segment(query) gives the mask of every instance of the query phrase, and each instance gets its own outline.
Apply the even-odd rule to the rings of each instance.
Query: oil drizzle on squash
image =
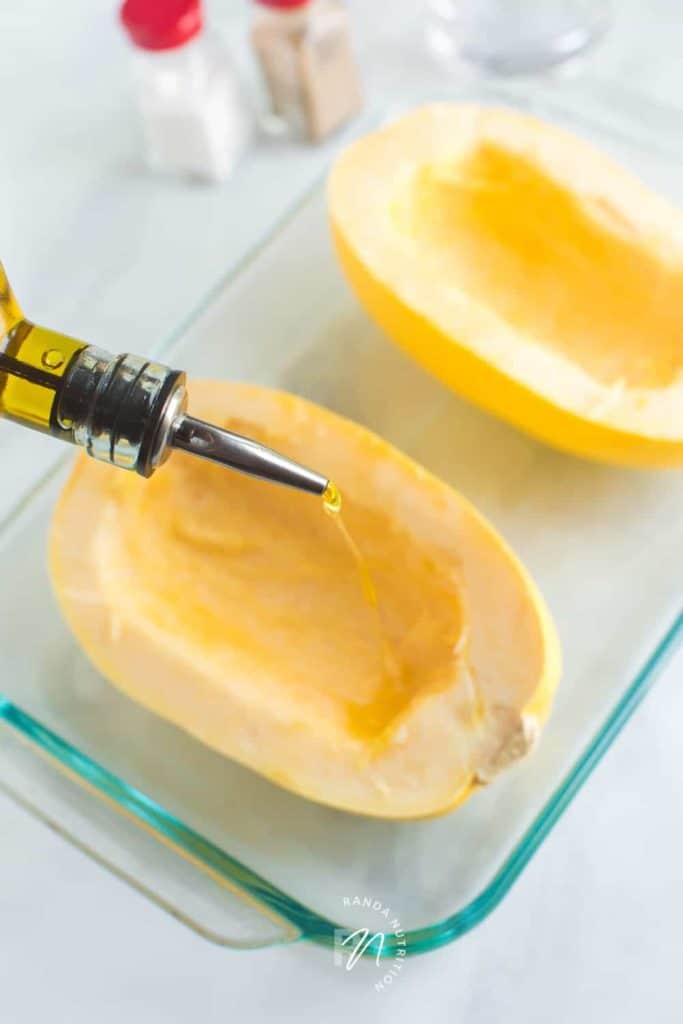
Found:
[[[373,616],[381,650],[383,685],[381,691],[383,695],[376,703],[378,707],[366,706],[357,709],[349,708],[349,724],[354,725],[359,733],[364,734],[374,725],[375,711],[378,718],[385,719],[386,705],[396,705],[396,711],[400,708],[404,701],[403,675],[399,658],[383,624],[380,613],[376,586],[369,566],[342,516],[342,497],[340,489],[330,480],[322,497],[324,510],[334,522],[354,563],[363,597]]]
[[[355,564],[364,598],[370,608],[377,610],[378,606],[376,587],[368,565],[342,517],[342,499],[341,492],[335,484],[330,481],[323,495],[323,501],[324,509],[333,520],[342,537],[347,548]]]

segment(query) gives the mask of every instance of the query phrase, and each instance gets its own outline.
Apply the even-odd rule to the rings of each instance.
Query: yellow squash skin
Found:
[[[335,245],[344,273],[366,310],[395,342],[453,390],[538,438],[568,452],[603,461],[645,467],[683,465],[683,215],[588,144],[548,124],[511,110],[442,104],[418,110],[348,148],[338,160],[329,179],[329,208]]]
[[[461,496],[370,432],[301,398],[263,388],[217,382],[192,382],[191,412],[268,442],[305,463],[325,469],[342,488],[345,519],[372,573],[378,596],[377,612],[364,601],[355,565],[334,523],[315,498],[254,480],[177,452],[148,482],[83,457],[78,460],[55,509],[48,549],[51,576],[61,608],[79,643],[101,672],[134,700],[178,725],[206,744],[305,797],[349,811],[387,818],[413,818],[445,812],[531,748],[547,715],[560,671],[559,645],[548,612],[531,579],[500,538]]]

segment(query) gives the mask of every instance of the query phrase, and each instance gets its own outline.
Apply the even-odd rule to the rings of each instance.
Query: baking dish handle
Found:
[[[101,865],[207,939],[221,945],[240,948],[255,948],[296,940],[302,931],[278,911],[278,891],[228,854],[182,824],[152,800],[126,784],[0,695],[0,790]]]

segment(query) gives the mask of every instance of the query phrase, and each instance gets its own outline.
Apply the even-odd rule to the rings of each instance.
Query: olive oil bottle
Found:
[[[129,354],[115,355],[70,337],[36,325],[23,315],[0,263],[0,415],[84,448],[88,455],[112,465],[149,477],[175,448],[241,472],[321,496],[331,482],[325,477],[252,440],[186,414],[187,396],[185,374],[155,361]]]
[[[84,343],[45,328],[37,326],[24,317],[10,287],[4,268],[0,265],[0,415],[40,431],[68,438],[69,431],[57,419],[57,398],[62,380],[74,356],[87,347]]]

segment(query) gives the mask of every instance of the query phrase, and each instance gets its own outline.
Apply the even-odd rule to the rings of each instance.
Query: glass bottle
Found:
[[[185,374],[163,364],[130,354],[115,355],[30,322],[22,313],[0,263],[0,416],[79,446],[96,460],[149,477],[167,458],[174,448],[238,471],[323,497],[329,506],[336,492],[326,477],[253,440],[191,416],[186,413],[187,395]]]

